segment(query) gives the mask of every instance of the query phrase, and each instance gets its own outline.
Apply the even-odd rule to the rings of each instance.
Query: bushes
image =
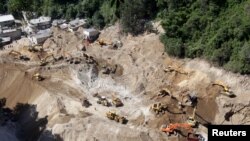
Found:
[[[162,25],[166,32],[162,39],[162,40],[166,47],[166,51],[171,55],[182,57],[192,57],[190,58],[201,57],[206,58],[217,64],[235,72],[246,73],[250,73],[249,62],[249,49],[248,45],[244,45],[244,43],[249,41],[250,33],[250,19],[248,11],[246,7],[250,5],[250,1],[240,0],[213,0],[211,1],[199,0],[193,1],[179,1],[177,6],[169,8],[169,7],[173,1],[164,1],[164,3],[159,3],[168,7],[167,11],[161,10],[166,13],[157,15],[164,15]],[[183,4],[188,2],[187,7]]]

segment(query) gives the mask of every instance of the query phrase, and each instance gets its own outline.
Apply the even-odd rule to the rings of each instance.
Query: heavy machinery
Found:
[[[235,97],[236,95],[232,92],[234,91],[230,90],[230,87],[226,85],[221,81],[218,80],[212,83],[213,87],[215,85],[217,85],[223,88],[223,89],[224,90],[219,93],[227,96],[230,97]]]
[[[99,96],[98,99],[97,103],[100,104],[104,105],[102,106],[107,106],[107,108],[110,104],[105,96]]]
[[[33,52],[40,52],[44,51],[43,47],[41,46],[35,45],[31,45],[33,46],[28,46],[28,51]]]
[[[199,122],[195,120],[196,107],[195,106],[193,112],[192,116],[188,117],[187,121],[185,122],[188,124],[192,127],[196,127],[198,123]]]
[[[106,113],[106,117],[110,119],[111,120],[115,120],[115,121],[120,123],[125,124],[127,120],[126,119],[125,117],[121,116],[120,117],[117,113],[116,115],[116,112],[112,111],[110,111]]]
[[[173,123],[175,124],[170,124],[166,126],[167,125],[163,125],[161,128],[161,131],[167,133],[169,135],[173,134],[177,134],[176,130],[177,131],[181,129],[184,129],[188,131],[190,133],[194,132],[193,131],[193,129],[191,125],[187,123]]]
[[[43,76],[42,77],[40,73],[36,73],[32,76],[32,80],[33,78],[38,81],[43,81],[45,78]]]
[[[165,88],[161,90],[160,91],[157,96],[160,97],[164,97],[170,95],[168,96],[172,96],[171,93],[171,91],[167,88]]]
[[[123,106],[123,104],[121,100],[117,97],[116,98],[113,94],[112,99],[112,103],[115,107],[119,107]]]
[[[150,108],[150,110],[151,110],[157,115],[163,115],[167,109],[167,105],[165,105],[161,103],[157,103],[153,104]]]
[[[40,60],[40,66],[46,66],[49,62],[47,59],[50,57],[52,57],[55,62],[56,60],[56,59],[53,54],[49,54],[51,55],[47,55],[45,58],[41,59],[40,56],[38,56]]]
[[[188,72],[184,71],[179,69],[179,68],[180,67],[176,68],[172,66],[169,66],[163,70],[166,72],[176,72],[180,74],[188,75]]]
[[[22,55],[20,52],[12,50],[9,52],[9,56],[10,55],[14,56],[15,59],[24,60],[24,61],[28,61],[31,59],[25,55]]]
[[[109,43],[105,41],[102,39],[98,39],[97,41],[99,45],[103,46],[112,45],[112,43]]]

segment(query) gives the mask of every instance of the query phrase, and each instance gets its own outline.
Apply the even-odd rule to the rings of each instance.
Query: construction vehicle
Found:
[[[119,40],[115,40],[117,41],[112,42],[112,48],[115,49],[121,48],[123,45],[123,43]]]
[[[103,46],[112,45],[112,43],[109,43],[105,41],[102,39],[98,39],[97,41],[99,45]]]
[[[198,121],[195,120],[196,107],[195,106],[192,114],[192,116],[188,117],[187,122],[186,120],[187,124],[188,124],[192,127],[196,127],[198,125]]]
[[[194,132],[193,131],[193,129],[191,125],[187,123],[177,123],[173,124],[170,124],[166,126],[167,125],[163,125],[161,128],[161,131],[167,133],[169,135],[174,134],[176,135],[179,130],[184,128],[186,130],[190,133]]]
[[[50,62],[47,60],[49,57],[53,57],[53,60],[56,61],[56,59],[53,54],[49,54],[51,55],[47,55],[45,58],[41,59],[39,55],[38,56],[40,60],[40,66],[45,66]]]
[[[220,91],[220,95],[221,94],[225,95],[229,97],[233,97],[237,96],[234,94],[232,90],[230,90],[230,87],[226,85],[221,81],[218,80],[216,81],[213,83],[212,82],[213,87],[215,85],[217,85],[223,88],[223,91]]]
[[[123,104],[121,100],[117,97],[116,98],[113,94],[112,99],[112,103],[115,107],[119,107],[123,106]]]
[[[160,97],[164,97],[170,95],[168,96],[172,96],[171,93],[171,91],[167,88],[165,88],[161,90],[160,91],[157,96]]]
[[[172,66],[169,66],[163,70],[166,72],[176,72],[180,74],[188,75],[188,72],[184,71],[179,69],[179,68],[180,67],[176,68]]]
[[[82,100],[81,98],[82,104],[82,106],[87,108],[91,106],[92,105],[87,98],[83,98]]]
[[[106,113],[106,117],[110,119],[111,120],[115,120],[115,121],[120,123],[125,124],[127,120],[126,119],[125,117],[121,116],[120,117],[117,113],[116,115],[116,112],[112,111],[110,111]]]
[[[162,103],[157,103],[153,104],[150,108],[150,110],[151,110],[157,115],[161,115],[165,114],[165,112],[167,109],[167,105],[163,105]]]
[[[45,78],[43,76],[42,77],[40,73],[36,73],[32,76],[32,80],[34,78],[38,81],[43,81]]]
[[[9,56],[10,55],[14,56],[15,59],[24,60],[24,61],[28,61],[31,59],[25,55],[22,55],[20,52],[12,50],[9,52]]]
[[[110,104],[108,101],[105,96],[102,96],[98,97],[98,99],[97,103],[99,104],[103,104],[101,105],[106,106],[108,107]]]
[[[43,47],[42,46],[32,45],[33,46],[28,46],[28,51],[33,52],[40,52],[44,51]]]

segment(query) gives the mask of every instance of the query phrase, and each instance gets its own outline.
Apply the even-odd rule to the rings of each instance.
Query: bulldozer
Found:
[[[53,54],[49,54],[51,55],[47,55],[45,58],[41,59],[40,56],[38,56],[40,60],[40,66],[45,66],[50,62],[46,60],[50,57],[53,57],[53,60],[56,61],[56,59]]]
[[[220,94],[227,95],[225,96],[231,97],[235,97],[236,95],[232,92],[234,91],[230,90],[230,87],[226,85],[221,81],[218,80],[212,83],[213,86],[217,85],[223,88],[223,91],[220,91]]]
[[[167,105],[163,105],[162,103],[157,103],[153,104],[150,108],[150,110],[151,110],[157,115],[161,115],[165,114],[165,112],[167,109]]]
[[[113,94],[112,99],[112,103],[115,107],[119,107],[123,106],[123,104],[121,100],[121,98],[120,100],[117,96],[116,98]]]
[[[179,68],[180,67],[176,68],[172,66],[168,66],[168,67],[164,69],[164,72],[175,72],[181,74],[188,75],[188,72],[184,71],[179,69]]]
[[[127,120],[126,119],[125,117],[121,116],[120,117],[117,113],[116,115],[116,112],[112,111],[110,111],[106,113],[106,117],[110,119],[111,120],[116,120],[114,121],[118,122],[122,124],[125,124]]]
[[[33,78],[38,81],[43,81],[45,78],[43,76],[42,77],[40,73],[36,73],[32,76],[32,80]]]
[[[110,104],[105,96],[99,96],[98,99],[97,103],[100,104],[104,105],[102,106],[108,106],[106,107],[110,106]]]
[[[9,52],[9,56],[10,55],[14,56],[15,59],[24,60],[24,61],[28,61],[31,59],[25,55],[22,55],[20,52],[12,50]]]

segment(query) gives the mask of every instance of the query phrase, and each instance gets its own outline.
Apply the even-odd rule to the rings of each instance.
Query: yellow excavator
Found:
[[[55,62],[56,60],[56,59],[53,54],[49,54],[51,55],[47,55],[45,58],[41,59],[40,56],[38,56],[40,60],[40,66],[45,66],[50,62],[46,60],[50,57],[52,57]]]
[[[236,96],[230,88],[230,87],[226,85],[221,81],[217,80],[211,84],[214,86],[217,85],[223,88],[223,89],[224,90],[219,93],[227,96],[230,97],[235,97]]]
[[[198,123],[197,119],[196,121],[195,118],[196,108],[195,106],[193,112],[192,116],[188,117],[187,122],[186,120],[187,124],[188,124],[192,127],[196,127]]]
[[[33,78],[38,81],[43,81],[45,79],[40,73],[36,73],[32,76],[32,80]]]
[[[24,60],[24,61],[28,61],[31,59],[25,55],[22,55],[20,52],[12,50],[9,52],[9,56],[10,55],[14,56],[15,59]]]
[[[111,120],[115,120],[115,121],[120,123],[125,124],[127,120],[126,119],[126,118],[117,114],[115,113],[117,112],[111,111],[110,111],[106,113],[106,117],[110,119]]]
[[[113,94],[112,99],[112,103],[115,107],[119,107],[123,106],[123,104],[121,100],[121,98],[120,100],[117,96],[116,98]]]

